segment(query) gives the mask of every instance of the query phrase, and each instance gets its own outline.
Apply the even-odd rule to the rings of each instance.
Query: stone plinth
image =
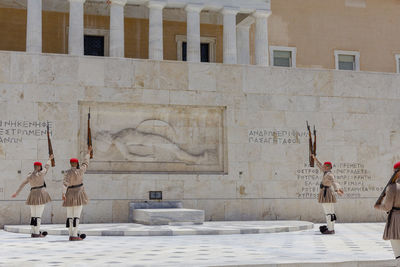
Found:
[[[168,209],[179,208],[183,208],[182,202],[180,201],[161,201],[163,202],[155,201],[141,201],[139,202],[133,202],[129,203],[129,222],[133,222],[133,211],[136,209]]]
[[[135,222],[147,225],[166,225],[176,223],[183,223],[202,224],[204,221],[204,210],[185,209],[181,208],[182,209],[175,209],[135,209],[133,212],[133,218],[134,222]]]
[[[131,202],[129,205],[129,222],[133,222],[148,225],[166,225],[176,223],[180,223],[203,224],[205,216],[203,210],[184,209],[181,201],[146,201],[144,202]]]

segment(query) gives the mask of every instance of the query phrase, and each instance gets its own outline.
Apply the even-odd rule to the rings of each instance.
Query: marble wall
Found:
[[[24,203],[29,191],[26,187],[15,200],[10,197],[38,159],[44,162],[47,157],[46,122],[50,125],[57,166],[45,177],[49,192],[54,201],[46,207],[43,222],[65,223],[66,210],[61,207],[62,171],[68,168],[68,158],[81,155],[86,129],[87,106],[93,104],[93,131],[107,130],[109,119],[99,115],[111,108],[128,107],[118,117],[118,127],[137,127],[124,112],[147,111],[162,107],[167,114],[182,106],[188,117],[195,116],[194,110],[200,106],[199,117],[211,110],[211,119],[216,114],[223,114],[222,128],[224,133],[218,143],[226,145],[219,155],[224,161],[224,171],[205,173],[198,170],[181,173],[165,170],[161,172],[135,171],[136,167],[122,173],[108,172],[96,165],[97,157],[106,157],[96,140],[93,168],[85,177],[86,190],[91,200],[83,212],[83,222],[124,222],[128,220],[129,200],[147,200],[149,190],[162,190],[164,199],[183,201],[185,207],[205,210],[206,220],[255,220],[300,219],[318,222],[324,219],[316,198],[321,173],[308,166],[308,145],[305,120],[316,125],[318,133],[318,156],[321,161],[329,160],[334,163],[334,170],[347,195],[338,199],[337,210],[339,222],[383,221],[385,214],[374,211],[372,206],[392,171],[392,164],[400,159],[398,151],[400,116],[400,76],[394,74],[301,69],[273,68],[249,66],[89,57],[45,54],[41,55],[13,52],[0,52],[0,225],[25,223],[29,222],[29,209]],[[215,118],[209,126],[219,124]],[[201,147],[202,143],[195,143],[193,147]]]

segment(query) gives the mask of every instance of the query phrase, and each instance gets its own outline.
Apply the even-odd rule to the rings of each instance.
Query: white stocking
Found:
[[[34,205],[30,205],[31,215],[31,221],[32,219],[33,217],[34,219],[36,212],[36,207]],[[36,229],[34,225],[31,225],[31,233],[34,234]]]
[[[335,221],[332,221],[332,219],[331,214],[335,214],[334,211],[334,203],[322,203],[322,205],[326,218],[328,230],[330,231],[334,230],[334,227]]]
[[[73,209],[73,213],[74,221],[76,224],[76,225],[73,229],[73,236],[75,237],[79,236],[78,235],[79,222],[83,206],[74,206]]]
[[[41,219],[44,209],[45,205],[35,205],[36,209],[35,216],[37,219],[37,226],[35,228],[35,234],[39,234],[40,232]]]
[[[69,222],[69,236],[73,236],[73,209],[74,211],[73,207],[67,207],[67,219]]]
[[[400,240],[390,240],[392,247],[395,258],[400,257]]]

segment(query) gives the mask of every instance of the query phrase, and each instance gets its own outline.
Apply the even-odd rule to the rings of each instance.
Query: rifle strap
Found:
[[[327,191],[330,187],[331,186],[324,186],[321,182],[320,187],[322,189],[324,189],[324,199],[326,197]]]

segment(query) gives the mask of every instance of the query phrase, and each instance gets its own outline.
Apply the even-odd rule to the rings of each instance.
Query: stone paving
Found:
[[[81,231],[89,236],[160,236],[183,235],[216,235],[239,234],[251,234],[268,233],[287,232],[305,230],[313,228],[313,223],[304,221],[221,221],[217,222],[206,222],[200,225],[186,224],[181,224],[154,226],[150,226],[139,224],[130,223],[118,224],[80,224]],[[53,224],[51,225],[42,225],[42,229],[53,235],[68,235],[68,231],[64,224]],[[6,225],[3,230],[16,233],[30,233],[31,229],[30,225]]]
[[[49,236],[44,239],[31,239],[27,235],[0,231],[0,266],[139,266],[297,266],[395,266],[392,250],[389,242],[381,240],[384,223],[368,223],[366,224],[336,224],[337,235],[324,236],[319,233],[317,224],[314,229],[295,232],[272,233],[264,234],[218,235],[155,236],[136,237],[132,236],[119,237],[89,236],[84,242],[68,242],[66,236]]]

